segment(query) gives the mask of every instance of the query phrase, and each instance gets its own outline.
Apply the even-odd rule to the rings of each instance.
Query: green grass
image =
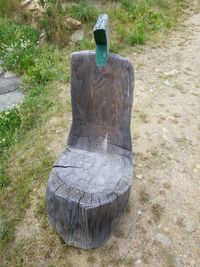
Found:
[[[4,60],[4,69],[14,70],[20,74],[24,73],[28,68],[34,65],[35,58],[39,56],[39,50],[37,46],[39,38],[39,32],[31,27],[27,25],[20,25],[13,23],[8,20],[0,18],[0,58]]]
[[[0,0],[0,16],[12,17],[13,15],[14,14],[20,11],[20,2],[22,1],[18,0]]]
[[[24,26],[9,22],[7,19],[0,19],[0,56],[4,61],[3,67],[10,70],[11,69],[18,73],[24,74],[23,79],[23,87],[26,92],[25,100],[22,104],[4,112],[0,113],[0,201],[1,205],[0,218],[0,251],[7,249],[7,245],[13,240],[15,227],[23,217],[27,208],[30,204],[30,195],[37,183],[40,184],[43,177],[46,178],[53,163],[53,155],[47,150],[48,144],[42,141],[38,142],[41,137],[41,133],[48,116],[52,112],[59,112],[60,108],[57,92],[51,82],[66,82],[69,78],[69,63],[63,59],[64,52],[58,49],[47,45],[42,47],[38,47],[38,32],[29,26]],[[20,149],[24,153],[11,159],[12,155],[19,152]],[[25,43],[29,42],[29,45],[24,47],[20,45],[22,38]],[[20,57],[16,62],[16,64],[12,64],[18,54]]]
[[[85,0],[81,0],[80,3],[76,3],[68,7],[67,10],[68,14],[72,16],[74,18],[84,23],[95,23],[98,16],[98,10],[95,6],[90,4],[89,1]]]

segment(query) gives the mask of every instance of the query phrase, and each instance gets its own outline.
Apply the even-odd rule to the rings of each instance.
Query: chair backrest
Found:
[[[95,51],[85,51],[81,52],[76,52],[71,54],[71,86],[72,114],[73,120],[68,140],[68,146],[89,150],[106,150],[108,145],[113,145],[132,151],[131,142],[130,126],[131,118],[131,113],[133,98],[133,88],[132,84],[133,78],[133,70],[132,66],[128,60],[120,56],[113,54],[109,54],[108,63],[105,67],[97,67],[95,60]]]

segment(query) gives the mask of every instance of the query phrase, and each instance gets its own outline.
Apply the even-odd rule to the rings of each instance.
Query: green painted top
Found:
[[[93,30],[94,37],[96,44],[96,62],[97,66],[102,67],[106,66],[108,62],[109,44],[109,19],[107,14],[103,14],[99,15],[97,22]]]

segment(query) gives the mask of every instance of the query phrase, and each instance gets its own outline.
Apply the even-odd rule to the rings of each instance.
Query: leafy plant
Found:
[[[34,65],[34,60],[37,56],[38,50],[37,46],[39,37],[39,32],[31,27],[29,26],[19,25],[12,23],[7,20],[0,19],[0,56],[4,61],[4,66],[6,69],[13,70],[20,74],[24,73],[29,67]]]

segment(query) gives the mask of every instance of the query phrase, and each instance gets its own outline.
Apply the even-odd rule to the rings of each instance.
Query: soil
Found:
[[[31,228],[30,216],[33,212],[28,211],[21,225],[26,230],[25,234],[18,228],[17,243],[29,238],[25,247],[24,266],[110,266],[167,267],[200,266],[200,139],[200,14],[190,9],[188,15],[181,27],[174,31],[162,45],[147,45],[136,51],[133,49],[128,52],[127,56],[133,63],[135,70],[135,96],[132,117],[132,128],[135,174],[128,207],[119,226],[106,244],[101,248],[91,251],[86,251],[66,246],[48,224],[44,228],[44,222],[39,226],[34,217],[34,227],[36,234],[25,226],[27,222]],[[65,132],[60,136],[65,144]],[[52,147],[57,147],[53,143]],[[30,251],[35,252],[30,255]]]

